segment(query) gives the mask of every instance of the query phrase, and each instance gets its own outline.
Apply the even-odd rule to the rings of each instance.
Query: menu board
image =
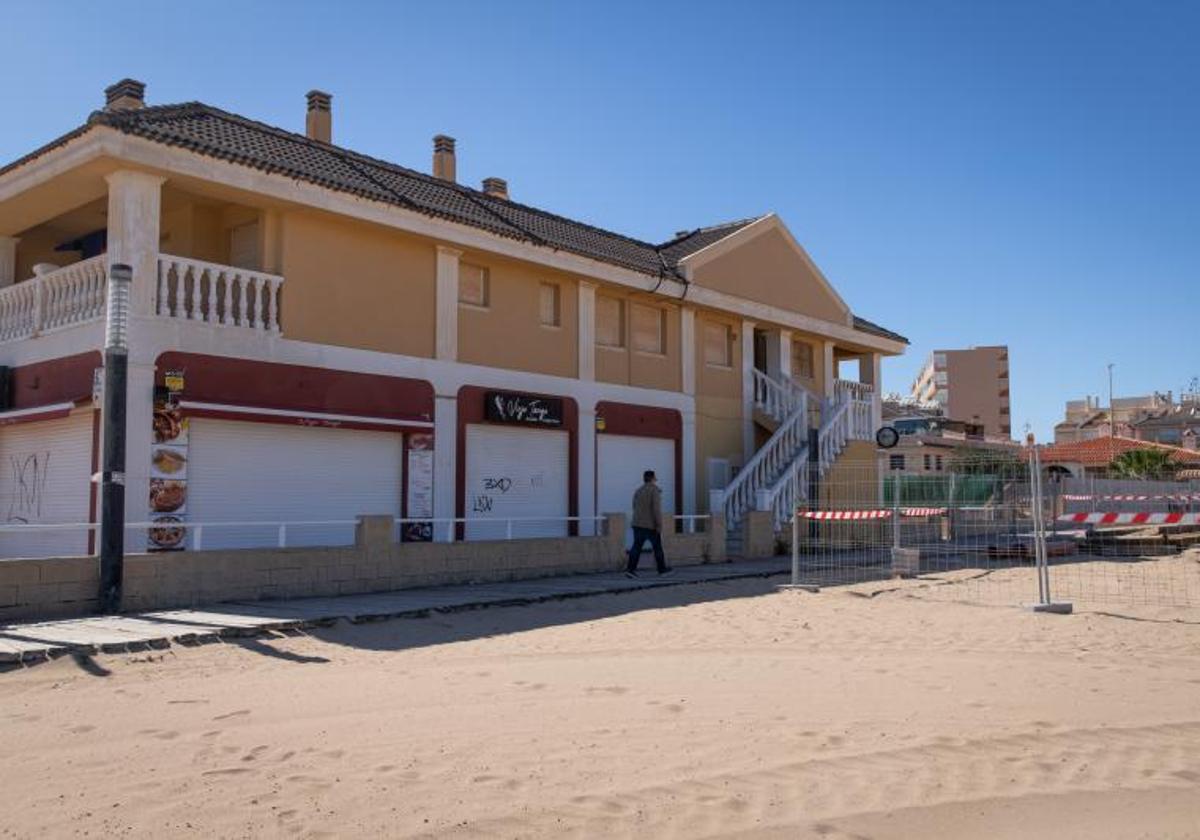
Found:
[[[410,519],[433,518],[434,436],[427,434],[414,434],[408,436],[407,459],[407,507],[406,518]],[[432,522],[406,522],[402,530],[402,540],[407,541],[432,541]]]
[[[187,481],[189,420],[181,416],[178,407],[164,403],[157,403],[154,410],[153,437],[150,466],[149,505],[151,526],[147,534],[147,548],[151,551],[182,550],[186,547]]]

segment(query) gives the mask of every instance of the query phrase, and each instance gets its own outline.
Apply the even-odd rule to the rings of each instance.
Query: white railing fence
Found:
[[[868,384],[846,380],[836,380],[834,391],[835,403],[846,403],[850,414],[847,429],[848,439],[859,440],[873,440],[875,431],[873,415],[876,395],[872,386]]]
[[[720,501],[720,507],[731,527],[735,527],[745,513],[756,508],[759,490],[770,487],[802,454],[807,448],[809,430],[807,400],[802,391],[795,407],[763,447],[759,449],[723,491]]]
[[[822,475],[831,467],[844,448],[850,433],[850,402],[842,401],[834,406],[821,427],[818,439],[818,461],[819,469]]]
[[[280,331],[279,310],[280,290],[284,282],[284,277],[265,273],[163,254],[159,256],[156,314],[161,317],[198,321],[215,325],[244,327],[262,332],[276,333]]]
[[[35,277],[0,290],[0,340],[12,340],[37,336],[48,331],[99,318],[104,313],[107,263],[105,255],[99,255]]]

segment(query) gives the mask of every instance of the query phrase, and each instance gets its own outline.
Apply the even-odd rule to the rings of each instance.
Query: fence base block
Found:
[[[891,551],[891,573],[893,577],[916,577],[920,572],[920,549],[898,548],[893,547]]]
[[[1070,602],[1048,602],[1028,605],[1028,609],[1033,612],[1060,614],[1073,614],[1073,604]]]
[[[789,590],[794,591],[802,591],[812,593],[820,593],[820,586],[808,584],[781,584],[776,586],[777,590],[785,591]]]

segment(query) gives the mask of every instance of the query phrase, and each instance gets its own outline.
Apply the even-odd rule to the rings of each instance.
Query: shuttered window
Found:
[[[624,308],[622,300],[604,296],[596,296],[596,343],[601,346],[614,347],[624,347]]]
[[[560,288],[557,284],[543,283],[540,286],[540,323],[544,326],[556,327],[561,325]]]
[[[631,328],[633,349],[642,352],[665,355],[666,327],[666,311],[655,307],[634,304],[631,308]]]
[[[704,358],[706,364],[721,367],[732,367],[731,329],[728,325],[716,323],[706,323],[704,327]]]
[[[467,263],[460,263],[459,272],[459,302],[473,306],[486,307],[489,303],[489,274],[487,268]]]
[[[810,379],[814,377],[814,359],[813,346],[806,342],[793,339],[792,348],[792,375]]]

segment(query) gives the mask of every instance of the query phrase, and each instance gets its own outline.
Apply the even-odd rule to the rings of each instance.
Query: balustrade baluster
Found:
[[[206,290],[206,301],[205,322],[210,324],[215,323],[216,300],[218,288],[221,280],[225,273],[224,271],[214,271],[210,276],[209,286]]]
[[[223,310],[221,314],[221,325],[227,325],[230,323],[232,308],[232,285],[234,273],[230,272],[223,272],[224,281],[223,296]]]
[[[199,308],[200,300],[199,295],[204,276],[207,272],[207,269],[193,266],[191,274],[192,276],[192,281],[188,296],[188,309],[187,318],[190,320],[196,320],[199,315]]]
[[[251,278],[253,292],[254,310],[253,314],[254,318],[253,324],[254,328],[260,331],[265,330],[266,326],[263,309],[264,278],[256,275]]]
[[[235,284],[234,325],[239,326],[244,326],[247,312],[245,276],[238,272],[235,276]]]
[[[160,317],[164,315],[166,310],[166,300],[167,294],[166,275],[170,272],[173,262],[158,260],[157,295],[155,313]]]

